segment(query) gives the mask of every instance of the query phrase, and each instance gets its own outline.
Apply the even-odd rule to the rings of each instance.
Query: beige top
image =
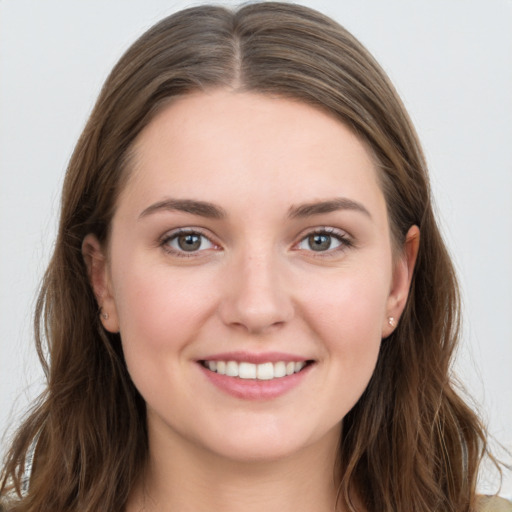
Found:
[[[478,501],[478,512],[512,512],[512,502],[509,501],[503,498],[493,496],[491,497],[485,496],[481,496]]]

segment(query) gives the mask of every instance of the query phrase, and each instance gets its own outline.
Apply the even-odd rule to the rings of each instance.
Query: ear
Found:
[[[84,239],[82,245],[82,253],[87,269],[89,281],[93,290],[97,302],[100,309],[100,319],[105,329],[110,332],[115,333],[119,332],[119,324],[117,311],[114,299],[108,262],[102,247],[96,236],[92,234],[88,234]]]
[[[383,320],[382,337],[385,338],[393,332],[405,307],[409,292],[420,243],[420,232],[418,227],[414,225],[408,231],[402,251],[394,267],[391,290],[388,298],[386,316]]]

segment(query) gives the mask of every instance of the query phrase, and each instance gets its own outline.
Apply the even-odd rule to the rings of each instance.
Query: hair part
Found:
[[[382,345],[375,372],[363,396],[344,419],[339,452],[339,500],[353,512],[355,492],[369,512],[467,511],[473,506],[478,465],[486,450],[485,430],[477,417],[458,395],[450,378],[450,363],[459,335],[459,296],[454,270],[434,218],[426,164],[414,128],[394,88],[376,61],[354,37],[332,20],[311,9],[291,4],[267,2],[245,6],[234,11],[221,7],[204,6],[184,10],[166,18],[142,35],[118,62],[106,82],[69,163],[63,189],[60,223],[55,251],[42,283],[35,319],[37,349],[46,374],[47,388],[16,436],[2,473],[2,493],[12,484],[17,496],[8,507],[13,511],[122,511],[134,483],[140,476],[147,458],[146,406],[126,371],[119,335],[105,332],[98,318],[98,309],[81,254],[82,239],[92,232],[105,244],[118,197],[126,182],[134,141],[155,115],[172,100],[192,92],[222,87],[299,100],[331,114],[353,130],[373,152],[388,210],[393,239],[400,248],[411,225],[421,228],[421,243],[408,302],[397,329]],[[21,482],[27,453],[36,439],[35,463],[28,493],[22,497]]]

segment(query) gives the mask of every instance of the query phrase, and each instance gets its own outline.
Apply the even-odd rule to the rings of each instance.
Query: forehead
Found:
[[[150,201],[166,195],[188,198],[218,200],[234,202],[234,194],[245,202],[249,197],[268,205],[271,200],[280,198],[287,203],[312,201],[327,197],[352,195],[354,199],[382,203],[383,199],[376,177],[376,169],[370,152],[354,133],[336,118],[312,106],[293,100],[251,93],[216,90],[190,94],[176,100],[162,109],[138,137],[134,145],[131,175],[121,200],[131,195],[131,201]]]

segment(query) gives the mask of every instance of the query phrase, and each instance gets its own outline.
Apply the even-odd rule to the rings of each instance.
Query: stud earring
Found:
[[[108,313],[101,311],[101,317],[105,320],[107,320],[109,317]]]
[[[388,324],[392,327],[394,328],[396,324],[395,319],[394,317],[389,317],[388,320]]]

